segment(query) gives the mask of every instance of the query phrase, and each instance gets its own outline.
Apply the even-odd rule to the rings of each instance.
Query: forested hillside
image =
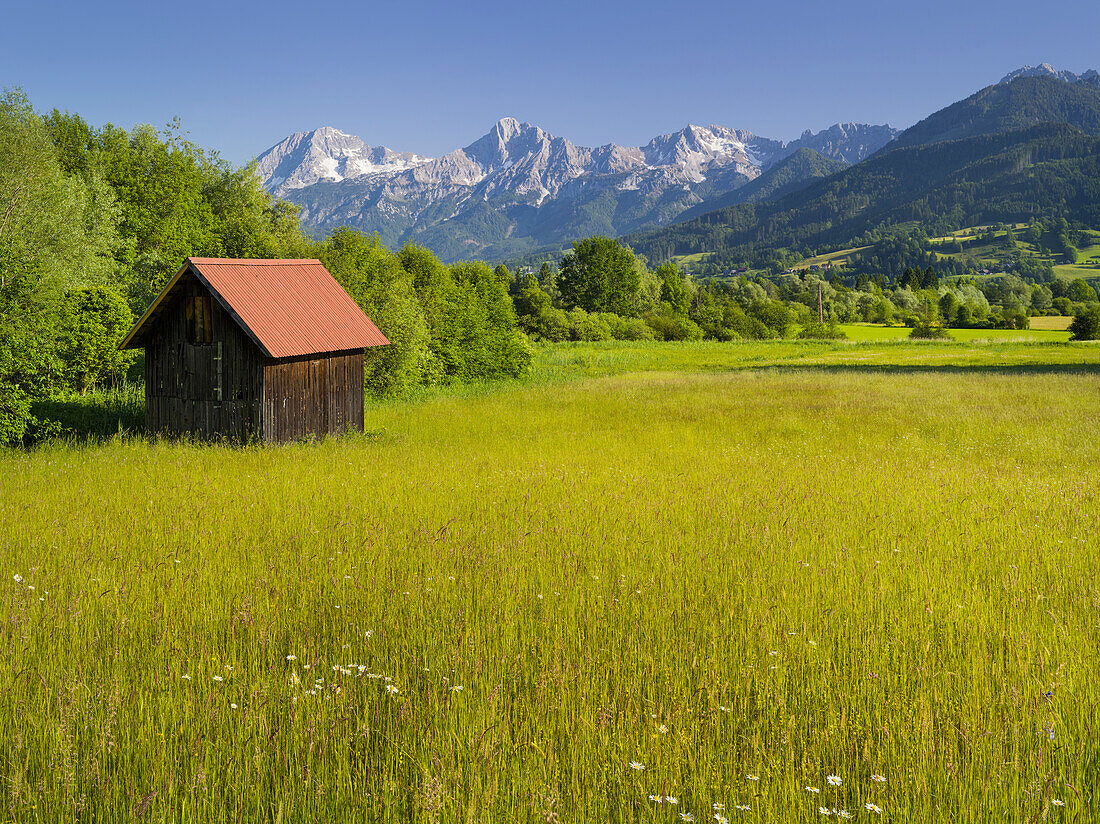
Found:
[[[876,229],[915,221],[933,235],[979,223],[1023,221],[1039,217],[1063,217],[1090,225],[1100,224],[1100,140],[1066,124],[1042,124],[1010,132],[902,148],[880,153],[859,164],[777,200],[722,209],[670,227],[625,238],[638,251],[656,260],[699,252],[714,252],[728,256],[746,255],[761,246],[812,249],[823,245],[852,243]]]
[[[1088,82],[1067,82],[1051,77],[1019,77],[1009,82],[990,86],[929,116],[903,132],[891,143],[884,147],[883,152],[906,147],[1016,130],[1040,123],[1065,123],[1092,135],[1100,135],[1100,87]]]

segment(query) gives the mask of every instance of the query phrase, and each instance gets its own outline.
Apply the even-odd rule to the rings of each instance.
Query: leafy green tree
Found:
[[[114,266],[112,250],[116,237],[111,195],[105,188],[92,194],[81,179],[67,176],[57,160],[57,151],[44,124],[21,91],[13,90],[0,95],[0,437],[4,443],[20,439],[31,421],[29,398],[50,391],[60,372],[55,352],[55,339],[62,296],[70,288],[97,283],[110,275]]]
[[[62,303],[57,343],[57,352],[66,388],[85,392],[108,380],[115,384],[121,379],[136,356],[135,352],[118,350],[119,345],[132,324],[133,316],[126,301],[115,291],[106,287],[99,286],[85,289],[74,290],[67,294]]]
[[[568,309],[579,307],[588,311],[611,312],[627,317],[635,315],[635,298],[639,288],[640,280],[636,257],[630,249],[609,238],[597,236],[573,243],[573,250],[561,260],[557,282],[563,305]]]
[[[894,316],[895,308],[892,302],[888,298],[882,297],[874,305],[871,318],[873,322],[891,325],[894,321]]]
[[[431,348],[427,322],[409,274],[402,266],[398,257],[383,246],[377,235],[370,237],[349,228],[336,229],[320,248],[320,260],[390,341],[390,345],[365,350],[365,384],[375,394],[403,394],[416,387],[435,384],[442,378],[442,369]]]
[[[749,314],[757,319],[772,331],[775,337],[784,338],[789,337],[795,322],[795,317],[793,312],[781,302],[772,300],[766,300],[753,304],[749,309]]]
[[[948,321],[956,317],[959,302],[954,292],[948,291],[939,299],[939,308],[941,316]]]
[[[1100,305],[1084,309],[1076,315],[1070,325],[1071,340],[1080,341],[1100,340]]]
[[[1083,279],[1079,278],[1074,280],[1069,284],[1066,296],[1072,301],[1076,303],[1088,303],[1097,301],[1097,292]]]
[[[660,300],[669,304],[673,312],[679,314],[686,314],[688,309],[691,297],[684,275],[678,267],[671,263],[665,263],[655,271],[660,281]]]

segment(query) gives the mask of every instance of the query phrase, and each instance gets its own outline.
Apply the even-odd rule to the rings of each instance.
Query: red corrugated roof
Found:
[[[186,265],[161,294],[123,342],[124,348],[133,340],[184,271],[189,268],[219,297],[268,356],[278,358],[371,347],[389,344],[384,336],[318,260],[269,260],[189,258]]]

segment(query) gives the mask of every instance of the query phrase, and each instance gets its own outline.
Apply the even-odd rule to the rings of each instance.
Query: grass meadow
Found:
[[[1100,346],[1006,340],[925,344],[906,341],[567,345],[541,351],[535,380],[368,405],[367,434],[274,448],[145,441],[136,435],[50,441],[34,449],[0,452],[0,696],[0,812],[6,821],[289,822],[799,822],[835,818],[929,822],[1096,821],[1100,764],[1100,561]]]

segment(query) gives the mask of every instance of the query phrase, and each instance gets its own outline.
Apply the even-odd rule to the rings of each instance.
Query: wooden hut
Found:
[[[127,335],[120,348],[145,348],[146,426],[149,433],[283,442],[303,437],[363,429],[364,395],[364,349],[389,342],[318,260],[252,260],[189,258]]]

